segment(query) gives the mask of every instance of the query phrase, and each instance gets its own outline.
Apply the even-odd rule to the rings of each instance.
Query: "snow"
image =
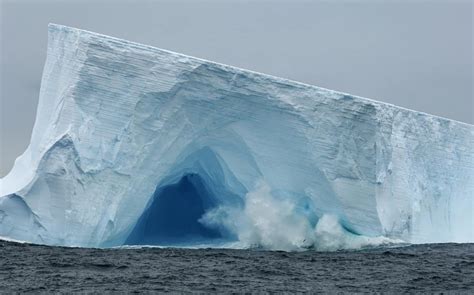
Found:
[[[400,240],[413,243],[436,242],[474,242],[474,126],[363,98],[207,61],[136,43],[50,23],[47,58],[43,74],[38,111],[30,145],[7,176],[0,180],[0,236],[43,244],[92,247],[105,247],[149,243],[169,244],[175,240],[168,226],[181,233],[181,244],[221,244],[226,241],[237,247],[255,246],[271,249],[295,250],[314,247],[322,249],[354,248]],[[182,191],[191,193],[178,202],[170,196]],[[180,219],[172,216],[195,216]]]

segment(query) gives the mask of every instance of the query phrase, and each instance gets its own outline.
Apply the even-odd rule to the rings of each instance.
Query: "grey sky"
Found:
[[[174,1],[170,2],[150,1],[117,2],[103,1],[74,1],[67,3],[55,1],[1,1],[0,178],[10,170],[14,160],[28,145],[36,110],[42,70],[46,54],[47,24],[51,22],[72,26],[131,40],[211,60],[387,102],[473,124],[474,120],[473,89],[473,3],[469,1],[394,1],[381,3],[374,1],[315,2],[303,1],[261,1],[257,2],[237,1]]]

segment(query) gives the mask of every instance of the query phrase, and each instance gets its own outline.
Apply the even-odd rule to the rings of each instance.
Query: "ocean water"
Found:
[[[95,249],[55,247],[0,241],[0,293],[9,294],[13,292],[27,293],[78,292],[84,293],[123,292],[216,292],[327,292],[437,292],[474,293],[474,244],[432,244],[377,248],[354,251],[320,252],[314,251],[292,252],[253,250],[153,248]]]

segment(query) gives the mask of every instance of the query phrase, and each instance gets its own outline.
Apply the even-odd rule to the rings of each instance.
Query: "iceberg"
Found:
[[[474,126],[364,98],[216,63],[108,36],[55,24],[49,24],[47,57],[44,68],[36,120],[28,148],[16,161],[10,173],[0,181],[0,237],[43,244],[88,247],[109,247],[127,245],[208,245],[293,250],[316,247],[322,249],[348,248],[394,241],[413,243],[474,241]]]

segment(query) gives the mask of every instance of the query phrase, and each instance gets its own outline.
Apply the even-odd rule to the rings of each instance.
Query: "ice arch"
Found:
[[[214,240],[234,240],[235,236],[222,227],[210,227],[202,223],[201,219],[207,211],[225,204],[240,208],[243,204],[243,197],[247,190],[238,182],[233,174],[215,152],[209,147],[204,147],[192,153],[173,169],[171,174],[160,183],[151,197],[148,204],[125,241],[125,245],[168,245],[202,243],[210,243]]]

